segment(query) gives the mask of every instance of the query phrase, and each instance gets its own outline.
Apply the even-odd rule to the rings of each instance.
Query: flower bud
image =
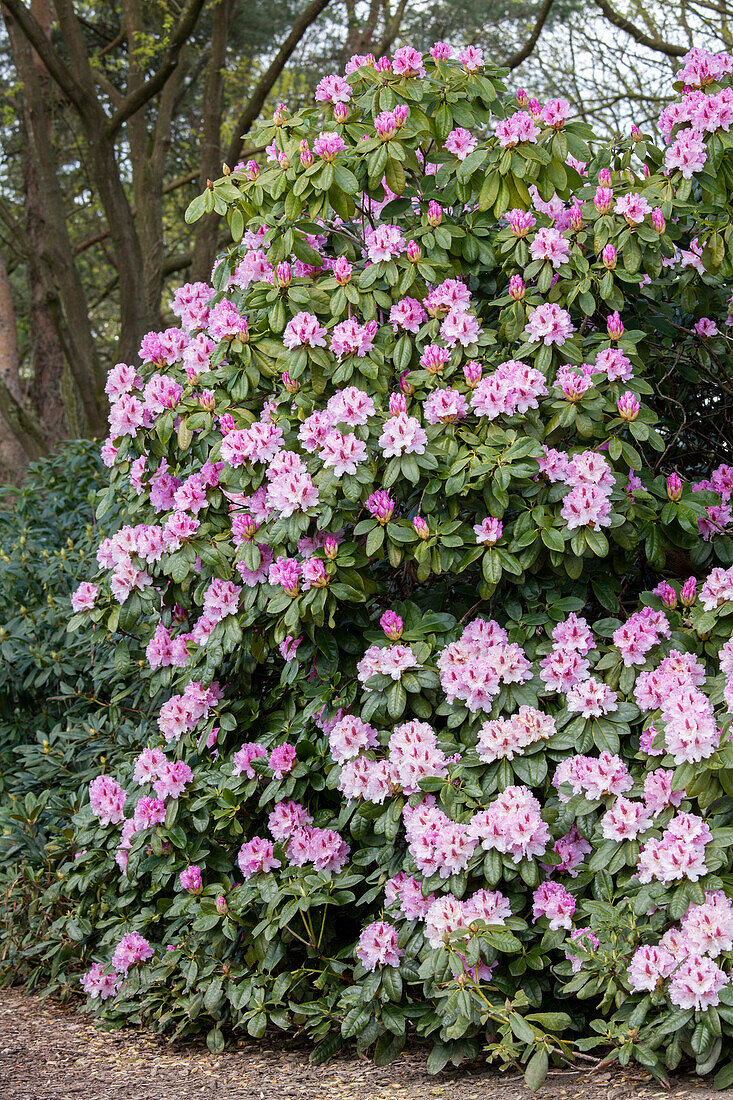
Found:
[[[640,142],[642,139],[642,134],[638,126],[634,124],[631,128],[631,133],[633,141],[636,143]]]
[[[511,298],[516,301],[522,300],[526,294],[526,287],[522,277],[517,274],[510,277],[509,292]]]
[[[617,404],[617,409],[620,417],[627,422],[633,422],[638,416],[640,409],[640,404],[636,396],[631,391],[627,391],[619,397]]]
[[[407,249],[407,258],[412,263],[417,263],[422,257],[422,250],[419,244],[416,241],[412,240],[408,242]]]
[[[288,157],[284,152],[280,152],[278,156],[278,163],[281,169],[286,170],[290,165],[290,161]]]
[[[607,317],[607,330],[609,338],[613,341],[620,340],[624,332],[624,326],[622,322],[618,311],[615,311]]]
[[[617,251],[614,245],[608,244],[602,249],[602,261],[607,270],[614,270],[617,265]]]
[[[187,379],[192,386],[198,385],[199,381],[199,376],[195,368],[191,366],[187,366],[186,371]]]
[[[324,548],[325,555],[328,560],[333,561],[337,558],[338,552],[338,542],[331,534],[325,537]]]
[[[300,144],[300,159],[302,166],[308,168],[313,164],[314,160],[313,154],[306,139],[303,139]]]
[[[599,171],[598,178],[598,183],[604,188],[610,188],[612,185],[612,175],[609,169],[604,168]]]
[[[680,602],[684,608],[689,608],[696,602],[697,596],[697,583],[695,577],[690,577],[684,583],[680,592]]]
[[[480,364],[475,362],[469,362],[463,366],[463,371],[466,383],[470,389],[474,389],[478,384],[482,376],[482,368]]]
[[[399,386],[402,393],[408,396],[412,396],[415,391],[414,385],[408,381],[409,371],[404,371],[400,378]]]
[[[337,123],[346,123],[348,116],[348,106],[344,103],[338,102],[334,104],[334,118]]]
[[[682,480],[675,471],[667,477],[666,487],[668,499],[672,502],[677,502],[681,499],[682,493]]]
[[[412,521],[414,530],[420,539],[425,540],[429,538],[430,533],[428,525],[424,518],[418,515],[414,517]]]
[[[282,373],[282,382],[286,389],[291,395],[295,395],[300,389],[300,382],[291,378],[288,371]]]
[[[517,103],[520,108],[525,108],[529,103],[529,98],[527,93],[525,89],[521,87],[517,89],[516,97]]]
[[[245,170],[246,174],[250,181],[256,180],[260,174],[260,170],[259,166],[255,160],[248,160]]]
[[[674,588],[668,582],[661,582],[654,590],[655,594],[659,597],[663,605],[670,610],[674,610],[677,605],[677,594]]]
[[[228,905],[226,900],[224,896],[219,896],[216,900],[216,909],[219,915],[223,916],[228,913]]]
[[[278,263],[276,267],[276,278],[279,287],[284,288],[290,286],[292,279],[292,271],[290,263],[286,261]]]
[[[352,275],[352,266],[345,257],[339,255],[333,263],[332,270],[334,276],[338,284],[342,286],[350,282]]]
[[[280,103],[275,110],[273,117],[273,121],[276,126],[280,126],[285,120],[287,116],[287,111],[284,103]]]
[[[613,198],[613,193],[611,188],[599,186],[596,190],[594,198],[594,205],[597,211],[601,214],[605,214],[610,211]]]
[[[583,227],[583,223],[582,210],[581,206],[573,206],[570,212],[570,226],[573,231],[576,232],[580,231]]]
[[[652,212],[651,219],[653,227],[659,234],[663,234],[665,231],[666,225],[664,217],[662,213],[661,208],[657,207]]]
[[[380,618],[380,625],[387,638],[392,641],[397,641],[402,636],[404,625],[402,618],[392,610],[386,610]]]
[[[399,104],[393,108],[393,113],[398,129],[401,129],[406,121],[409,114],[409,106],[406,104]]]
[[[443,215],[442,208],[438,202],[431,200],[428,206],[427,220],[429,225],[432,227],[436,227],[441,224]]]
[[[210,412],[214,410],[215,406],[215,395],[211,390],[205,389],[199,393],[199,401],[203,409]]]
[[[392,393],[389,398],[389,410],[391,416],[397,416],[401,413],[405,413],[407,407],[405,394],[401,393]]]

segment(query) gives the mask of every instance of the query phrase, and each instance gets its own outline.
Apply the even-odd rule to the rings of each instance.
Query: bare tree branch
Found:
[[[109,136],[113,136],[128,118],[134,114],[161,90],[177,66],[181,51],[193,32],[206,0],[188,0],[179,20],[173,31],[161,65],[153,76],[147,81],[134,89],[129,95],[125,97],[107,123],[106,129]]]
[[[84,105],[85,95],[82,85],[77,81],[53,47],[43,28],[30,11],[20,0],[2,0],[2,6],[18,25],[58,85],[81,112]]]
[[[534,49],[547,19],[554,0],[545,0],[538,14],[537,20],[529,38],[523,47],[502,64],[501,68],[506,68],[511,71],[523,63],[530,55]]]
[[[331,0],[311,0],[311,2],[294,23],[290,33],[282,44],[271,64],[256,86],[250,99],[235,125],[235,133],[228,151],[227,161],[232,167],[240,159],[243,145],[243,138],[258,117],[268,95],[306,31],[328,5]]]
[[[591,0],[601,10],[608,21],[617,28],[622,30],[640,44],[654,51],[672,57],[682,57],[688,52],[687,48],[666,42],[660,38],[651,38],[627,19],[620,13],[614,10],[606,0]]]

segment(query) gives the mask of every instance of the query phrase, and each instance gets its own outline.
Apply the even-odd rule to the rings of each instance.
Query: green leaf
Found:
[[[533,1055],[527,1065],[524,1075],[524,1081],[527,1086],[532,1092],[536,1092],[540,1089],[546,1078],[549,1065],[548,1055],[545,1049],[538,1049]]]

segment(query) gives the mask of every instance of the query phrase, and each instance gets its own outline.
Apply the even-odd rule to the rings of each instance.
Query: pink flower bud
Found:
[[[280,103],[273,114],[273,121],[276,126],[280,126],[285,120],[287,116],[287,111],[284,103]]]
[[[682,480],[675,471],[667,477],[666,487],[668,499],[672,502],[676,502],[680,500],[682,495]]]
[[[618,398],[617,407],[619,415],[622,419],[630,423],[634,421],[638,416],[640,409],[640,404],[636,396],[631,391],[627,391]]]
[[[386,525],[394,514],[395,502],[385,490],[377,490],[366,499],[365,506],[372,516],[377,519],[382,526]]]
[[[431,343],[424,348],[420,358],[420,365],[430,374],[436,375],[441,373],[445,364],[450,360],[450,350]]]
[[[624,326],[622,322],[618,311],[615,311],[607,317],[607,330],[609,338],[613,341],[620,340],[624,332]]]
[[[576,232],[580,231],[583,227],[582,207],[578,206],[574,206],[570,212],[570,226],[573,231]]]
[[[672,610],[677,606],[677,594],[674,588],[668,582],[662,582],[653,590],[665,607]]]
[[[535,98],[533,98],[528,101],[527,108],[530,114],[534,117],[539,117],[541,113],[542,109],[542,104]]]
[[[260,170],[259,166],[255,160],[251,160],[247,162],[245,172],[250,181],[256,180],[260,174]]]
[[[612,185],[612,175],[609,169],[604,168],[599,171],[598,177],[598,181],[601,186],[605,188],[610,188]]]
[[[199,381],[199,376],[195,368],[191,366],[187,366],[186,371],[187,379],[192,386],[198,385]]]
[[[631,128],[631,132],[634,142],[640,142],[642,139],[642,134],[639,128],[634,124]]]
[[[424,518],[418,515],[414,517],[412,521],[414,530],[420,539],[425,540],[429,538],[430,533],[428,525]]]
[[[348,106],[344,103],[338,102],[335,103],[333,108],[335,121],[339,123],[343,123],[347,121],[348,115]]]
[[[614,245],[608,244],[602,249],[602,261],[607,270],[614,270],[617,265],[617,251]]]
[[[405,395],[402,393],[392,393],[389,398],[389,410],[391,416],[397,416],[401,413],[406,412],[407,405]]]
[[[214,410],[215,406],[215,396],[212,390],[204,389],[199,393],[199,401],[203,409],[210,412]]]
[[[393,114],[399,130],[402,127],[406,121],[409,114],[409,106],[406,104],[398,104],[393,110]]]
[[[684,608],[689,608],[696,602],[697,596],[697,583],[695,577],[690,577],[684,583],[680,592],[680,602]]]
[[[397,641],[402,636],[404,625],[402,618],[392,610],[386,610],[380,618],[380,625],[387,638],[393,641]]]
[[[522,300],[526,294],[526,286],[521,276],[517,274],[510,277],[509,292],[511,298],[516,301]]]
[[[331,561],[336,560],[338,553],[338,542],[331,534],[325,537],[324,546],[324,551],[327,559]]]
[[[290,161],[286,153],[282,152],[278,156],[278,163],[281,169],[286,170],[290,165]]]
[[[610,188],[599,186],[596,190],[594,198],[594,205],[597,211],[601,214],[605,214],[610,211],[613,199],[613,192]]]
[[[223,916],[228,913],[228,905],[226,900],[224,896],[219,896],[216,900],[216,909],[219,915]]]
[[[652,224],[654,228],[659,234],[663,234],[665,231],[666,225],[664,217],[660,208],[658,207],[653,209],[651,217]]]
[[[278,285],[283,288],[290,286],[292,279],[292,271],[290,263],[286,261],[277,264],[276,271],[276,277]]]
[[[338,256],[333,264],[332,270],[338,284],[342,286],[350,282],[352,275],[352,266],[344,256]]]
[[[525,108],[529,103],[529,98],[527,93],[524,88],[517,88],[516,99],[517,103],[520,108]]]
[[[412,396],[415,391],[414,385],[408,381],[409,371],[404,371],[400,378],[399,384],[401,392],[408,396]]]
[[[300,160],[302,165],[307,168],[313,164],[314,160],[313,154],[306,139],[303,139],[300,144]]]
[[[469,362],[463,366],[463,371],[466,383],[470,389],[474,389],[478,384],[482,376],[482,368],[480,364],[475,362]]]
[[[408,242],[407,249],[407,258],[412,263],[417,263],[422,257],[422,250],[419,244],[416,241],[412,240]]]
[[[219,427],[222,435],[226,435],[230,432],[235,429],[236,425],[233,416],[229,413],[224,413],[219,418]]]
[[[288,392],[293,395],[300,391],[300,382],[291,378],[288,371],[282,373],[282,382]]]
[[[203,887],[201,871],[200,867],[196,865],[191,865],[181,872],[179,878],[181,888],[192,894],[196,895],[200,893]]]
[[[432,227],[436,227],[441,224],[443,216],[442,207],[438,202],[431,200],[429,203],[427,217],[428,224]]]

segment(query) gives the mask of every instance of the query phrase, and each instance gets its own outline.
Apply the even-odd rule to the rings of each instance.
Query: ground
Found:
[[[168,1044],[152,1035],[128,1029],[109,1033],[98,1030],[88,1016],[13,989],[0,990],[0,1100],[209,1100],[413,1100],[531,1100],[520,1078],[480,1066],[430,1077],[425,1070],[425,1051],[412,1050],[390,1067],[380,1069],[350,1053],[324,1066],[310,1066],[306,1049],[286,1043],[243,1041],[214,1056],[201,1044]],[[712,1093],[708,1085],[690,1080],[674,1081],[669,1092],[635,1074],[606,1073],[596,1077],[560,1070],[551,1074],[538,1100],[623,1100],[628,1096],[644,1100],[708,1100],[725,1094]]]

